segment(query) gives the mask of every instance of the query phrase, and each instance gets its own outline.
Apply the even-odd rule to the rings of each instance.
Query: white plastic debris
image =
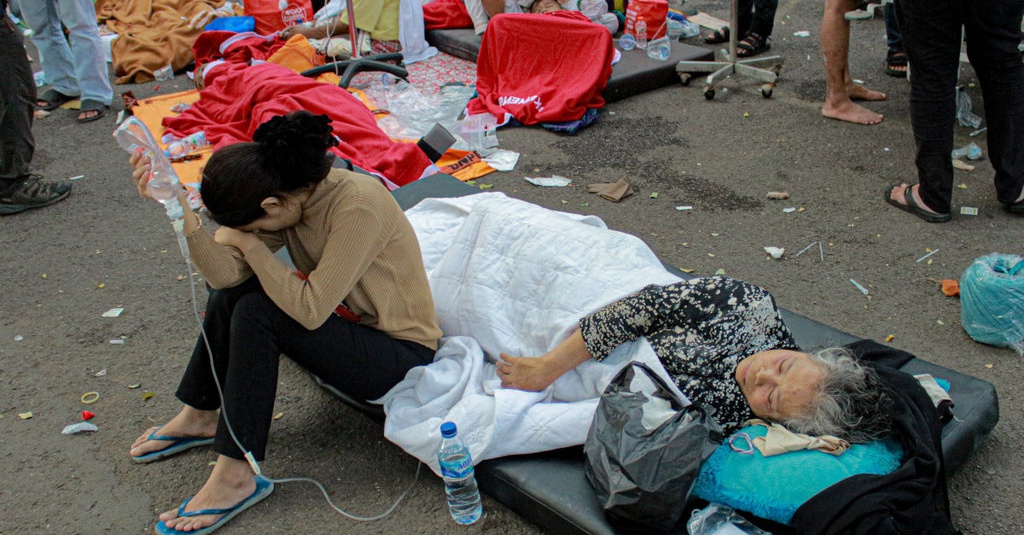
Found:
[[[783,248],[771,246],[766,246],[762,249],[774,259],[779,259],[784,255],[785,249]]]
[[[563,187],[568,186],[572,182],[570,179],[560,176],[555,175],[550,177],[539,177],[535,178],[529,177],[524,177],[525,180],[537,186],[552,187]]]
[[[797,31],[793,33],[793,36],[798,37],[809,37],[811,32],[804,30],[801,31]]]
[[[89,422],[78,422],[80,423],[71,424],[64,427],[61,434],[71,435],[88,432],[96,432],[100,429],[95,425]]]
[[[497,171],[512,171],[515,167],[520,157],[520,153],[508,150],[501,149],[497,149],[481,159]]]

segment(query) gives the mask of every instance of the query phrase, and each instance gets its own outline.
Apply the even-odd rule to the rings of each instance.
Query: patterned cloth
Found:
[[[729,434],[737,429],[753,415],[734,375],[738,362],[752,354],[773,349],[799,349],[785,324],[771,294],[762,288],[727,277],[708,277],[688,280],[665,286],[652,285],[607,306],[579,322],[586,346],[596,360],[602,360],[621,344],[645,336],[665,368],[682,392],[693,402],[707,405],[715,409],[714,417]]]

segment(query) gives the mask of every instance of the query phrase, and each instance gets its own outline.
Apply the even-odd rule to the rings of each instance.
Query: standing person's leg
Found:
[[[886,74],[891,76],[904,78],[907,75],[908,67],[907,55],[904,49],[903,39],[898,20],[895,7],[895,3],[890,1],[883,6],[887,46],[887,52],[885,64]]]
[[[30,172],[29,168],[34,152],[34,138],[31,130],[35,97],[35,87],[31,70],[24,52],[23,40],[20,32],[4,12],[3,23],[0,27],[0,62],[3,66],[4,73],[0,74],[0,191],[5,190]]]
[[[47,182],[29,173],[35,145],[31,129],[32,125],[36,93],[32,72],[25,53],[24,42],[20,31],[5,13],[0,14],[0,63],[3,67],[0,73],[0,215],[7,215],[48,205],[67,197],[72,185],[67,181]]]
[[[961,23],[957,10],[958,0],[899,0],[896,7],[908,56],[912,67],[910,98],[910,115],[917,149],[916,162],[919,184],[918,188],[907,188],[913,195],[912,203],[928,211],[943,214],[950,214],[953,182],[953,172],[950,155],[952,149],[955,118],[955,91],[961,39]],[[903,205],[909,204],[905,197],[906,190],[897,186],[890,194],[890,198]]]
[[[39,107],[46,109],[54,109],[64,102],[77,98],[82,94],[74,74],[75,68],[69,46],[63,32],[57,7],[57,0],[35,0],[20,4],[23,18],[33,30],[32,41],[39,51],[46,80],[52,91],[48,91],[39,102]]]
[[[877,124],[883,120],[883,116],[852,102],[853,99],[862,100],[884,100],[886,95],[877,91],[869,90],[854,83],[849,71],[849,62],[850,28],[849,21],[845,19],[845,13],[856,8],[856,0],[825,0],[824,13],[821,28],[821,41],[826,73],[826,93],[822,111],[824,117],[860,124]]]
[[[1021,40],[1020,31],[1024,0],[985,0],[966,2],[963,8],[968,56],[977,74],[982,89],[987,127],[989,157],[995,172],[995,184],[998,200],[1006,206],[1021,202],[1021,206],[1010,209],[1018,213],[1024,213],[1024,119],[1024,66],[1018,46]]]
[[[750,57],[769,50],[770,46],[768,40],[773,30],[775,14],[778,6],[778,0],[751,0],[753,12],[745,31],[740,34],[742,38],[737,46],[737,56],[742,57]]]
[[[113,94],[106,62],[102,50],[103,44],[98,33],[95,9],[92,0],[58,0],[60,18],[70,35],[70,48],[75,67],[75,75],[81,92],[82,106],[78,119],[80,123],[100,119],[112,102]]]
[[[733,0],[737,2],[738,17],[737,26],[737,39],[744,37],[750,30],[755,16],[754,12],[755,6],[754,0]]]
[[[759,34],[767,38],[773,33],[775,16],[778,8],[778,0],[754,0],[754,16],[750,30]]]

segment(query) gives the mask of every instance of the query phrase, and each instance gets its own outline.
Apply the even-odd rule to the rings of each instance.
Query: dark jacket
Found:
[[[910,354],[868,340],[863,340],[847,345],[862,361],[873,366],[892,397],[891,412],[894,436],[901,444],[905,453],[900,466],[893,472],[883,476],[863,475],[847,478],[807,501],[793,516],[792,525],[799,533],[830,534],[922,534],[944,535],[959,534],[950,517],[941,441],[942,425],[949,417],[940,413],[916,379],[896,369],[914,357]]]

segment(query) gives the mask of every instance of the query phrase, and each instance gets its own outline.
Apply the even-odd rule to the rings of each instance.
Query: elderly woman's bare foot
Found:
[[[160,515],[159,520],[168,528],[182,532],[188,532],[211,526],[227,515],[234,515],[262,499],[266,495],[257,495],[257,483],[247,461],[220,456],[206,483],[181,509],[185,512],[222,509],[230,511],[223,513],[192,516],[179,516],[179,509],[175,508]]]
[[[836,103],[826,102],[822,107],[821,111],[823,116],[829,118],[857,124],[872,125],[883,122],[884,116],[865,108],[847,99]]]
[[[216,433],[218,418],[218,411],[202,411],[186,406],[174,417],[164,425],[150,428],[135,440],[129,450],[130,456],[137,457],[164,449],[171,445],[173,441],[150,439],[150,435],[155,433],[161,436],[187,438],[185,437],[213,437]]]
[[[882,101],[887,99],[887,95],[879,91],[869,89],[859,84],[854,83],[847,86],[847,93],[851,100],[876,101]]]

